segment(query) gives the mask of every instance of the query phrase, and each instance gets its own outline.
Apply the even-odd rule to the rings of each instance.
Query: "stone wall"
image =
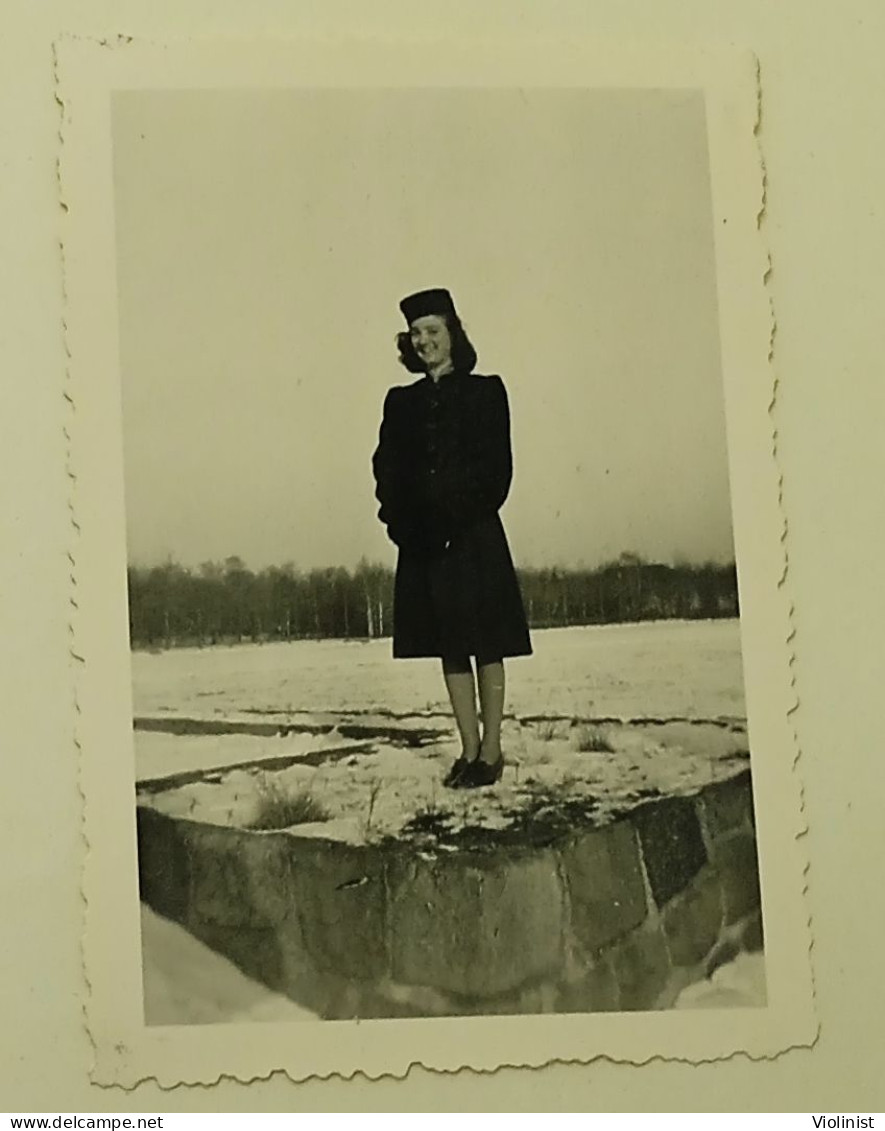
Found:
[[[145,806],[138,809],[140,897],[158,913],[176,921],[251,976],[329,1019],[377,1017],[659,1009],[669,1007],[683,987],[704,977],[741,950],[762,948],[762,928],[750,775],[748,771],[694,795],[650,801],[605,827],[580,829],[546,847],[429,853],[408,845],[358,847],[281,832],[243,831],[169,817]]]

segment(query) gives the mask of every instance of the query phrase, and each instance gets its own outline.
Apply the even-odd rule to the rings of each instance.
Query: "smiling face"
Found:
[[[410,324],[409,333],[413,348],[428,372],[441,373],[451,365],[452,342],[447,322],[444,316],[431,314],[417,319]]]

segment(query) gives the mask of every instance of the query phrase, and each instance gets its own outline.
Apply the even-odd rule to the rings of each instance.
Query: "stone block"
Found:
[[[690,798],[675,797],[648,803],[634,810],[630,818],[638,830],[646,870],[653,895],[658,907],[662,908],[673,896],[685,889],[707,862],[707,854],[695,805]]]
[[[243,973],[276,991],[285,992],[280,951],[275,931],[269,927],[252,928],[239,925],[223,924],[209,920],[201,920],[194,923],[190,928],[192,934],[211,949],[233,962]]]
[[[384,1016],[365,1010],[363,1004],[370,983],[365,983],[316,968],[306,951],[300,935],[300,926],[296,921],[290,930],[277,928],[276,939],[279,955],[279,982],[272,987],[325,1020],[352,1019],[356,1017]]]
[[[329,1012],[329,1003],[340,995],[339,978],[325,970],[320,970],[308,951],[303,933],[301,919],[296,908],[293,907],[288,915],[275,926],[275,934],[279,957],[279,985],[274,987],[294,1000],[324,1017],[334,1015]]]
[[[749,834],[736,834],[719,842],[716,847],[715,861],[720,877],[725,900],[725,922],[730,925],[749,915],[760,907],[760,893],[758,867],[755,839]]]
[[[523,857],[504,852],[482,857],[446,857],[434,860],[402,855],[393,858],[387,872],[389,926],[393,979],[401,984],[429,986],[468,999],[486,999],[501,995],[533,979],[558,972],[562,961],[563,901],[554,853],[545,849]]]
[[[272,926],[287,916],[292,907],[294,896],[288,841],[283,834],[270,835],[190,822],[181,822],[190,864],[190,900],[188,924],[203,921],[236,927],[260,928]]]
[[[162,916],[183,924],[187,922],[190,888],[190,860],[181,822],[149,807],[138,806],[136,812],[139,892],[141,900]]]
[[[675,967],[693,967],[702,962],[709,954],[717,942],[723,923],[723,897],[718,877],[711,869],[697,876],[684,892],[674,898],[663,912],[663,924],[672,962]]]
[[[465,1017],[482,1016],[512,1017],[552,1013],[556,1012],[557,994],[557,986],[552,979],[530,982],[523,986],[492,997],[465,997],[453,994],[446,997],[448,1005],[444,1015]]]
[[[712,842],[748,824],[752,828],[754,817],[751,775],[748,769],[728,780],[708,786],[701,791],[698,798],[709,837]]]
[[[557,1012],[558,994],[557,987],[552,981],[545,981],[538,984],[524,988],[519,994],[513,1014],[517,1015],[538,1014],[548,1014]]]
[[[623,1011],[652,1009],[668,983],[671,969],[667,947],[660,928],[637,930],[626,939],[615,945],[609,953],[615,978],[619,988],[619,1009]]]
[[[324,1020],[355,1020],[370,1019],[374,1016],[369,996],[369,986],[365,983],[328,976],[327,985],[333,988],[326,990],[324,1006],[317,1010]]]
[[[375,1011],[364,1016],[399,1018],[434,1017],[457,1015],[458,1010],[450,996],[428,987],[416,986],[405,986],[385,979],[375,985],[370,1007]]]
[[[607,957],[600,957],[591,965],[586,968],[581,976],[560,983],[557,989],[556,1013],[589,1013],[619,1010],[619,987],[611,963]]]
[[[741,947],[748,952],[758,952],[764,950],[764,931],[761,910],[747,918],[741,929]]]
[[[648,910],[635,829],[628,821],[618,821],[606,827],[588,830],[558,851],[569,894],[571,928],[577,942],[590,954],[597,951],[641,924],[648,914]]]
[[[532,1007],[535,999],[535,986],[519,990],[514,990],[491,997],[467,997],[451,994],[449,1016],[482,1016],[513,1017],[525,1013],[537,1013],[538,1009]],[[525,1002],[527,1008],[522,1008]]]
[[[291,838],[291,863],[295,906],[306,950],[317,969],[347,978],[370,981],[384,976],[388,970],[386,940],[384,854],[381,850],[347,845],[339,842]]]

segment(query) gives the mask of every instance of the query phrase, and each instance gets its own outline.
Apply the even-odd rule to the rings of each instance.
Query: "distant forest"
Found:
[[[352,572],[340,566],[301,571],[291,564],[252,572],[240,557],[233,556],[220,563],[206,562],[193,571],[172,561],[150,568],[131,566],[128,571],[130,641],[133,648],[169,648],[175,646],[320,638],[373,638],[391,635],[394,574],[390,567],[362,560]],[[595,568],[521,568],[518,574],[530,627],[534,628],[659,620],[736,617],[739,611],[736,565],[656,564],[626,552],[618,560]]]

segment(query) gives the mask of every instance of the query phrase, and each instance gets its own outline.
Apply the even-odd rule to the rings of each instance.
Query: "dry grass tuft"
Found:
[[[266,777],[258,783],[258,803],[255,816],[248,827],[257,830],[284,829],[296,825],[327,821],[331,818],[328,810],[313,798],[309,792],[303,791],[293,792],[272,778]]]
[[[613,753],[614,749],[604,730],[595,726],[584,726],[578,731],[575,741],[575,747],[578,752],[600,752]]]
[[[539,722],[536,729],[537,737],[541,742],[549,742],[555,739],[558,735],[558,726],[556,720],[546,719]]]

